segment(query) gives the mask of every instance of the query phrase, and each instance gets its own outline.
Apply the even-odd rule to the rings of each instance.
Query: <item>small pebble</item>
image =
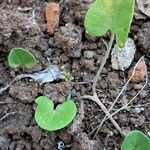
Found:
[[[148,94],[146,90],[144,90],[139,94],[140,98],[145,98]]]
[[[134,41],[131,39],[129,37],[125,44],[123,48],[119,48],[116,44],[112,50],[111,57],[112,68],[117,70],[121,70],[123,71],[127,69],[128,69],[132,62],[133,61],[136,50],[136,47]]]
[[[133,87],[135,90],[138,90],[142,88],[144,86],[141,84],[134,84]]]
[[[84,57],[88,59],[89,59],[93,58],[94,54],[94,52],[92,51],[84,51]]]
[[[143,81],[146,74],[146,66],[144,60],[140,60],[140,62],[137,62],[139,63],[135,65],[136,67],[137,68],[133,67],[129,70],[128,74],[128,78],[131,78],[131,81],[135,83],[138,83],[142,81],[142,79]],[[133,69],[135,68],[135,70]]]

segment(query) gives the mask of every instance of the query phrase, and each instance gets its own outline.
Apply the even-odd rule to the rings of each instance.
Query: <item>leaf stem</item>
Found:
[[[107,50],[105,55],[98,70],[96,76],[94,77],[93,84],[92,88],[93,94],[96,93],[96,87],[98,80],[99,77],[101,73],[104,66],[105,65],[110,53],[113,43],[115,36],[115,34],[113,33],[111,33],[111,36],[109,44],[107,47]]]

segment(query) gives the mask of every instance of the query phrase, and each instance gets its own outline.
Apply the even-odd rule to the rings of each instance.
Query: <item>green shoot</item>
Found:
[[[135,0],[96,0],[89,9],[86,15],[85,20],[85,27],[88,33],[94,36],[103,36],[109,30],[111,30],[115,35],[116,33],[116,38],[117,44],[119,47],[123,47],[125,42],[126,42],[130,28],[133,16]]]
[[[143,132],[136,130],[134,130],[130,132],[125,138],[122,144],[121,149],[122,150],[150,150],[150,140]]]
[[[34,56],[28,51],[26,49],[20,48],[13,48],[10,52],[8,58],[9,67],[10,65],[12,68],[16,68],[20,66],[23,67],[24,67],[24,66],[29,68],[34,66],[36,64],[36,60]]]
[[[67,100],[61,104],[56,107],[56,109],[54,109],[54,105],[53,101],[44,96],[41,96],[36,99],[35,100],[35,101],[38,105],[36,110],[35,113],[35,119],[37,123],[41,128],[49,131],[53,131],[61,129],[67,126],[74,118],[76,114],[77,110],[75,103],[71,100]]]

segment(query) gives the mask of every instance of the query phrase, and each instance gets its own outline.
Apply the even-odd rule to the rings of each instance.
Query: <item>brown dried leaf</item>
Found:
[[[137,64],[136,69],[135,67],[134,67],[131,68],[128,73],[128,77],[129,79],[130,77],[132,82],[136,83],[141,82],[144,78],[146,74],[146,66],[144,60],[139,60],[141,61]],[[135,73],[134,71],[133,73],[134,69],[135,68],[135,71]],[[131,77],[133,75],[132,79]]]

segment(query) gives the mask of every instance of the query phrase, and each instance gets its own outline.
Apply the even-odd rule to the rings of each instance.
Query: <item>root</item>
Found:
[[[105,116],[98,127],[94,130],[94,132],[97,128],[97,130],[94,136],[95,137],[105,121],[108,119],[109,119],[110,116],[112,117],[113,116],[122,110],[127,108],[129,104],[133,102],[133,101],[142,91],[146,86],[148,82],[148,77],[147,68],[145,68],[146,70],[145,69],[146,75],[146,81],[142,88],[129,102],[130,103],[128,103],[119,109],[117,110],[111,115],[108,116],[108,115],[105,115]],[[126,88],[129,83],[133,77],[136,69],[140,61],[141,61],[142,59],[145,64],[144,56],[142,56],[138,61],[135,66],[133,72],[131,76],[124,86],[123,87],[122,89],[113,103],[108,111],[108,112],[110,115],[110,111],[111,111],[118,100],[123,92]],[[146,64],[145,65],[146,67]]]
[[[0,117],[0,122],[7,118],[8,116],[16,114],[18,112],[11,112],[9,113],[8,113],[1,118]]]

